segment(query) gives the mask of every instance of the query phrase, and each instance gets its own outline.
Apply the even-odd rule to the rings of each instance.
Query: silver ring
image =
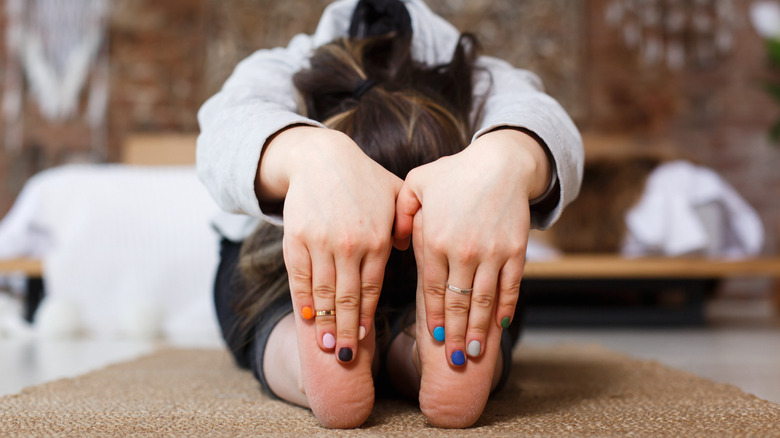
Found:
[[[447,288],[452,291],[460,294],[467,295],[472,293],[473,292],[473,288],[459,288],[448,283],[447,284]]]
[[[322,310],[320,311],[316,311],[315,315],[318,317],[321,316],[331,316],[336,314],[336,311],[334,310]]]

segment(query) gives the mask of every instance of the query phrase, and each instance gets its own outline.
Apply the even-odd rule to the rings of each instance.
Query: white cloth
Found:
[[[286,48],[260,50],[241,62],[219,92],[203,105],[198,115],[201,132],[198,139],[197,162],[199,175],[216,201],[225,211],[253,216],[255,224],[261,217],[278,224],[281,219],[267,216],[260,209],[254,190],[255,176],[263,145],[270,136],[288,126],[295,124],[322,125],[297,113],[296,92],[291,80],[293,74],[309,66],[309,57],[315,48],[347,35],[351,17],[358,0],[338,0],[327,7],[314,34],[295,36]],[[563,208],[577,196],[581,182],[584,156],[581,137],[574,123],[558,103],[542,91],[541,80],[531,72],[514,68],[506,62],[491,57],[480,57],[478,64],[485,69],[477,72],[478,77],[474,92],[480,95],[490,90],[476,137],[499,126],[512,126],[528,129],[540,137],[551,152],[561,190],[559,202],[553,211],[543,215],[532,209],[531,217],[532,227],[548,228],[559,216]],[[429,9],[422,0],[404,0],[412,21],[413,34],[412,57],[428,65],[449,63],[460,34],[457,29]],[[215,220],[216,227],[226,236],[240,241],[251,228],[221,216]]]
[[[695,254],[728,258],[742,258],[758,255],[763,247],[764,233],[763,226],[755,210],[724,180],[713,170],[683,161],[675,161],[658,166],[649,176],[641,200],[626,214],[627,233],[622,252],[627,256],[654,255],[677,256],[687,254]]]
[[[212,301],[213,278],[218,261],[219,245],[209,221],[219,209],[199,182],[194,167],[136,167],[117,165],[64,166],[43,172],[30,180],[9,215],[0,224],[0,257],[43,256],[46,300],[55,300],[76,310],[81,328],[92,335],[113,337],[126,335],[159,333],[169,336],[219,336]]]

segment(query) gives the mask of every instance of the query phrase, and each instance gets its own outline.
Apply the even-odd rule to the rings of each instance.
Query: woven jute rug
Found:
[[[360,430],[335,431],[322,428],[310,411],[264,397],[250,373],[236,369],[226,352],[214,350],[163,350],[137,360],[119,364],[73,379],[65,379],[26,389],[21,393],[0,398],[0,436],[169,436],[328,435],[435,436],[443,434],[477,436],[780,436],[780,406],[749,395],[732,386],[716,383],[651,362],[636,360],[595,345],[564,345],[544,348],[522,345],[515,351],[513,371],[507,387],[490,401],[482,417],[474,427],[457,431],[440,430],[428,425],[414,403],[391,400],[378,401],[371,416]]]

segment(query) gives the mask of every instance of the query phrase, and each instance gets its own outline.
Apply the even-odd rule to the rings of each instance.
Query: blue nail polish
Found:
[[[459,350],[458,350],[453,353],[451,357],[452,359],[452,363],[457,366],[461,366],[465,364],[466,360],[465,356],[463,351]]]
[[[439,342],[443,342],[445,339],[445,332],[444,327],[439,326],[434,329],[433,334],[435,340]]]

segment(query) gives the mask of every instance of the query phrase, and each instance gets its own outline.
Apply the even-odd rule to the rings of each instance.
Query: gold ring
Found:
[[[460,294],[467,295],[473,292],[473,288],[459,288],[448,283],[447,284],[447,288],[452,291]]]
[[[316,316],[328,316],[335,315],[336,311],[334,310],[322,310],[320,311],[316,311]]]

